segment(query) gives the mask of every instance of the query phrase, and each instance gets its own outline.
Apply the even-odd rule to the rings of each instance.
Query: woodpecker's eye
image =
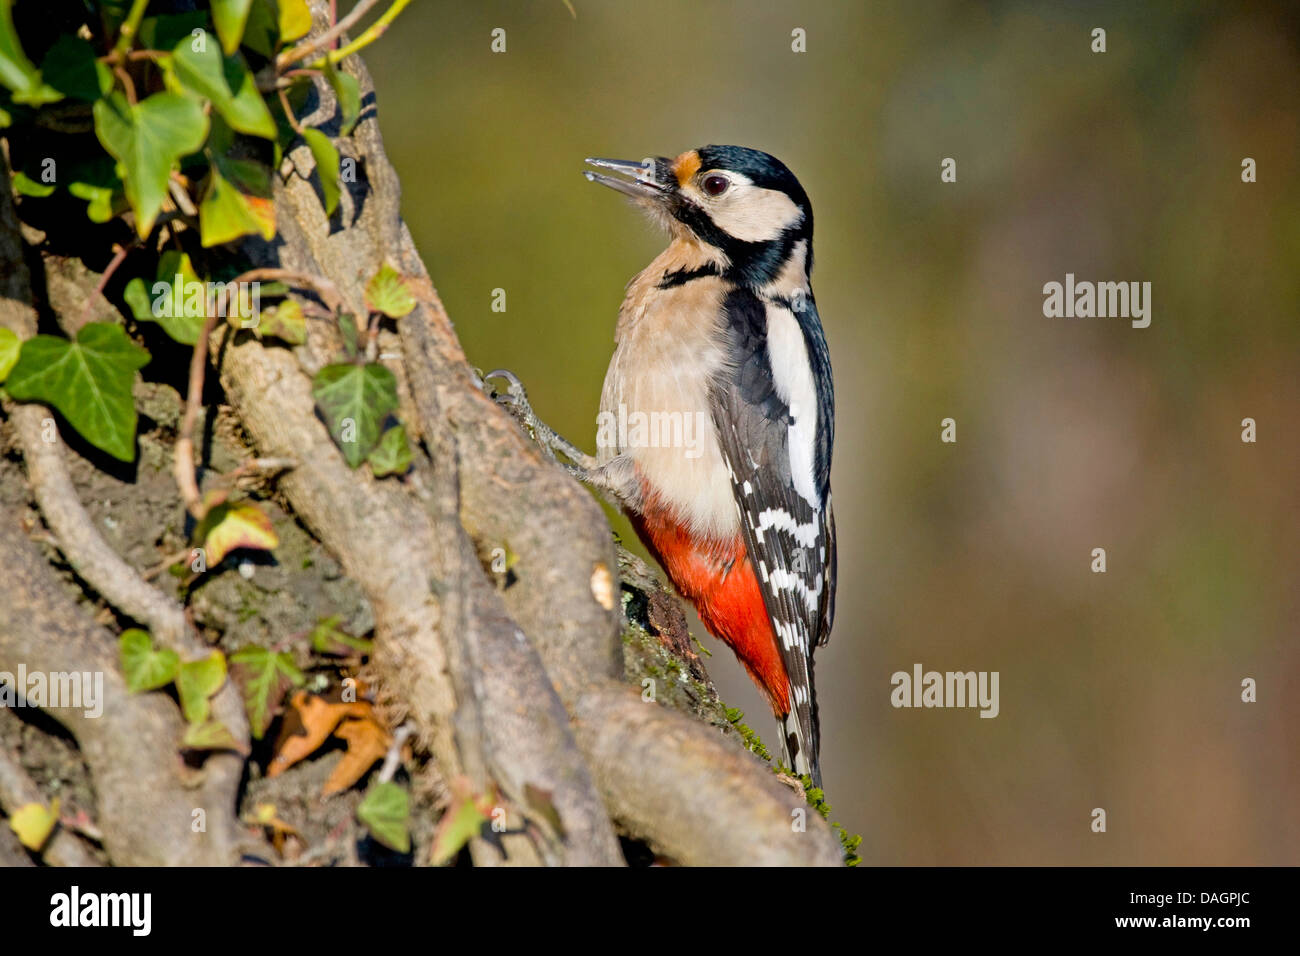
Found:
[[[717,175],[710,175],[705,178],[702,185],[704,190],[708,195],[716,197],[725,192],[730,185],[730,181],[725,176]]]

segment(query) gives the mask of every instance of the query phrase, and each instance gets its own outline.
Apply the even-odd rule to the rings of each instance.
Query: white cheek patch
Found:
[[[731,189],[716,200],[706,204],[709,214],[717,226],[733,237],[748,242],[767,242],[777,239],[785,230],[798,224],[804,215],[797,205],[783,192],[755,187],[736,179]]]

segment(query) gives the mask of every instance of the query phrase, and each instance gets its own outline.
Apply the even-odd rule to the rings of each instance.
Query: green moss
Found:
[[[646,678],[653,681],[655,701],[692,715],[722,729],[729,734],[733,728],[716,694],[709,685],[693,677],[685,664],[672,655],[659,638],[633,619],[626,621],[622,637],[624,648],[624,679],[635,687],[644,688]],[[624,591],[623,600],[626,607],[630,596]]]
[[[773,771],[795,777],[789,769],[775,763],[769,751],[757,733],[743,722],[744,713],[739,708],[727,708],[717,697],[711,686],[692,677],[687,666],[667,649],[657,636],[647,629],[643,596],[624,588],[622,595],[625,625],[622,637],[624,648],[624,677],[627,682],[640,688],[647,678],[654,680],[655,700],[664,705],[683,711],[722,729],[726,735],[735,734],[744,747],[769,765]],[[862,841],[861,836],[849,834],[843,826],[829,819],[830,806],[825,803],[823,790],[813,787],[810,776],[801,776],[807,802],[829,822],[840,840],[846,866],[856,866],[862,861],[856,852]],[[692,635],[692,639],[704,654],[710,653]]]
[[[862,861],[857,851],[863,839],[860,835],[850,834],[844,826],[830,819],[831,806],[825,802],[825,795],[823,790],[814,786],[810,775],[796,775],[787,767],[777,763],[771,767],[773,772],[797,777],[803,786],[806,800],[822,817],[828,821],[840,840],[846,867],[858,866]],[[726,712],[727,717],[742,738],[747,749],[766,761],[771,761],[771,757],[758,734],[742,722],[743,712],[736,708],[728,708]]]
[[[241,585],[238,589],[240,604],[236,611],[236,616],[239,622],[243,623],[255,617],[260,613],[258,605],[262,596],[253,586]]]
[[[806,801],[828,821],[840,840],[844,856],[845,865],[852,867],[861,864],[861,857],[856,853],[862,842],[861,835],[849,833],[846,828],[837,822],[830,820],[831,806],[825,802],[825,795],[823,790],[814,786],[810,775],[803,775],[799,777],[804,788]]]
[[[727,719],[740,735],[746,748],[763,760],[770,762],[772,757],[759,736],[754,730],[742,722],[744,715],[742,711],[737,708],[728,708],[726,712]]]

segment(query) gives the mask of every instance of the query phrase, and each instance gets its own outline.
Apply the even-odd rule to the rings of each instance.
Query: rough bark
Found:
[[[93,773],[99,798],[98,820],[110,858],[119,865],[229,865],[237,861],[236,833],[230,824],[234,798],[221,774],[184,773],[177,752],[184,728],[176,705],[163,695],[130,695],[118,670],[113,633],[94,623],[21,529],[17,512],[0,508],[0,562],[6,570],[6,600],[0,603],[0,659],[25,663],[28,672],[86,672],[103,674],[102,714],[96,718],[77,708],[49,708],[48,713],[72,733]],[[193,829],[193,810],[202,810],[209,823],[204,832]]]

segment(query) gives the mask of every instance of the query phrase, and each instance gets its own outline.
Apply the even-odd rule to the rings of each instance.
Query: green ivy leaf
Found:
[[[276,127],[269,110],[258,89],[253,75],[238,55],[224,57],[215,45],[204,44],[201,51],[196,51],[193,43],[186,39],[176,45],[170,59],[169,88],[175,86],[208,100],[231,128],[239,132],[270,139],[276,138]]]
[[[373,311],[378,311],[394,319],[408,315],[415,307],[416,301],[405,279],[390,265],[385,263],[365,287],[365,296],[367,307]]]
[[[285,693],[290,686],[301,686],[305,681],[304,675],[294,664],[291,654],[285,652],[277,653],[261,646],[251,646],[240,650],[231,657],[231,664],[240,668],[246,709],[254,738],[261,739],[279,709]]]
[[[190,723],[182,739],[182,748],[207,751],[220,750],[232,750],[240,752],[244,751],[227,727],[216,719],[210,719],[200,723]]]
[[[277,306],[264,310],[255,329],[256,334],[260,338],[269,336],[277,338],[291,345],[302,345],[306,339],[306,320],[300,304],[293,299],[286,299]]]
[[[0,383],[5,380],[16,363],[21,349],[21,341],[13,331],[7,328],[0,327]]]
[[[50,49],[43,60],[41,70],[43,76],[50,85],[67,96],[92,103],[109,92],[112,87],[112,75],[107,65],[98,61],[94,48],[86,39],[69,34],[62,34]]]
[[[338,324],[345,354],[349,360],[355,359],[359,353],[359,333],[355,319],[351,313],[341,312],[338,316]]]
[[[378,442],[385,418],[397,408],[398,402],[395,377],[391,371],[377,363],[362,365],[348,363],[324,366],[313,379],[313,395],[332,436],[352,469],[358,467]]]
[[[451,861],[468,841],[481,833],[483,825],[489,819],[482,813],[473,797],[466,797],[447,809],[439,823],[430,851],[432,865],[439,866]]]
[[[167,192],[169,174],[180,158],[201,149],[208,130],[208,120],[198,102],[183,95],[167,91],[154,94],[137,104],[131,105],[121,93],[115,92],[95,102],[93,109],[97,135],[107,151],[117,160],[125,185],[126,196],[135,212],[137,233],[142,239],[148,237]]]
[[[281,41],[286,43],[302,38],[310,31],[312,23],[311,12],[305,0],[277,0],[279,36]]]
[[[103,224],[114,217],[113,203],[114,191],[111,187],[97,186],[93,184],[84,182],[74,182],[69,185],[69,191],[73,196],[87,201],[87,216],[93,222]]]
[[[171,649],[155,650],[150,635],[143,630],[132,628],[123,632],[119,639],[119,658],[129,693],[136,693],[157,689],[170,683],[175,679],[179,663],[178,655]]]
[[[274,58],[280,39],[278,0],[253,0],[243,35],[242,46],[255,52],[269,60]]]
[[[144,280],[138,277],[129,281],[124,291],[124,298],[137,321],[158,323],[173,340],[191,346],[196,345],[207,313],[206,288],[195,272],[188,255],[176,250],[167,250],[159,259],[155,281],[147,290]]]
[[[233,504],[222,501],[216,504],[209,509],[194,531],[195,539],[206,551],[207,562],[210,567],[215,567],[231,552],[240,548],[271,551],[279,545],[278,537],[268,516],[252,501]]]
[[[0,0],[0,83],[12,91],[14,102],[34,106],[59,101],[64,95],[43,82],[40,72],[26,56],[21,46],[12,20],[12,0]]]
[[[12,177],[12,184],[15,191],[20,195],[29,196],[37,198],[46,197],[55,191],[57,186],[32,179],[20,170],[15,170]]]
[[[142,20],[138,33],[140,46],[146,49],[161,50],[171,50],[184,38],[192,42],[201,38],[205,43],[209,21],[206,9],[186,12],[147,17]],[[200,31],[200,37],[196,38],[194,34],[195,30]]]
[[[269,172],[259,164],[248,160],[219,160],[210,169],[207,186],[199,208],[201,245],[206,248],[225,243],[248,234],[259,234],[267,241],[275,236],[275,214],[273,202],[270,197]]]
[[[392,474],[404,474],[410,467],[412,456],[403,425],[398,424],[387,429],[374,449],[369,454],[368,459],[375,477],[382,477]]]
[[[347,653],[346,649],[340,652],[339,647],[353,649],[369,655],[373,650],[373,641],[354,636],[344,631],[339,627],[341,620],[339,615],[332,615],[319,621],[310,633],[309,640],[313,649],[322,654],[332,654]]]
[[[248,18],[252,0],[211,0],[212,13],[223,51],[227,54],[232,54],[239,47]]]
[[[303,135],[316,164],[316,169],[322,190],[325,210],[327,217],[331,217],[337,207],[341,193],[339,177],[339,153],[326,135],[317,129],[304,128]]]
[[[154,322],[158,320],[152,310],[152,303],[143,278],[135,277],[128,281],[123,294],[124,300],[137,321],[145,321]]]
[[[101,153],[90,160],[75,164],[70,175],[71,180],[68,190],[70,194],[87,202],[87,216],[92,222],[101,223],[107,222],[118,212],[125,208],[122,182],[115,173],[113,159]]]
[[[365,826],[375,840],[387,847],[401,853],[410,853],[410,839],[408,827],[409,813],[409,801],[407,793],[400,785],[392,782],[381,782],[372,785],[357,808],[357,817]]]
[[[259,284],[260,294],[262,298],[271,297],[283,297],[289,294],[290,288],[288,284],[280,281],[261,281]]]
[[[327,63],[325,70],[326,76],[339,102],[340,116],[340,136],[346,136],[350,134],[360,115],[361,103],[360,86],[355,77],[341,71],[333,63]]]
[[[213,651],[208,657],[195,661],[184,662],[179,665],[175,681],[181,704],[182,712],[187,722],[193,724],[204,724],[210,715],[210,698],[226,681],[226,659],[220,651]]]
[[[19,359],[6,381],[6,390],[18,401],[40,401],[55,407],[84,439],[122,461],[133,461],[137,417],[131,394],[136,372],[149,362],[149,353],[133,343],[119,326],[109,323],[88,323],[80,331],[75,342],[57,336],[39,335],[23,343]]]

